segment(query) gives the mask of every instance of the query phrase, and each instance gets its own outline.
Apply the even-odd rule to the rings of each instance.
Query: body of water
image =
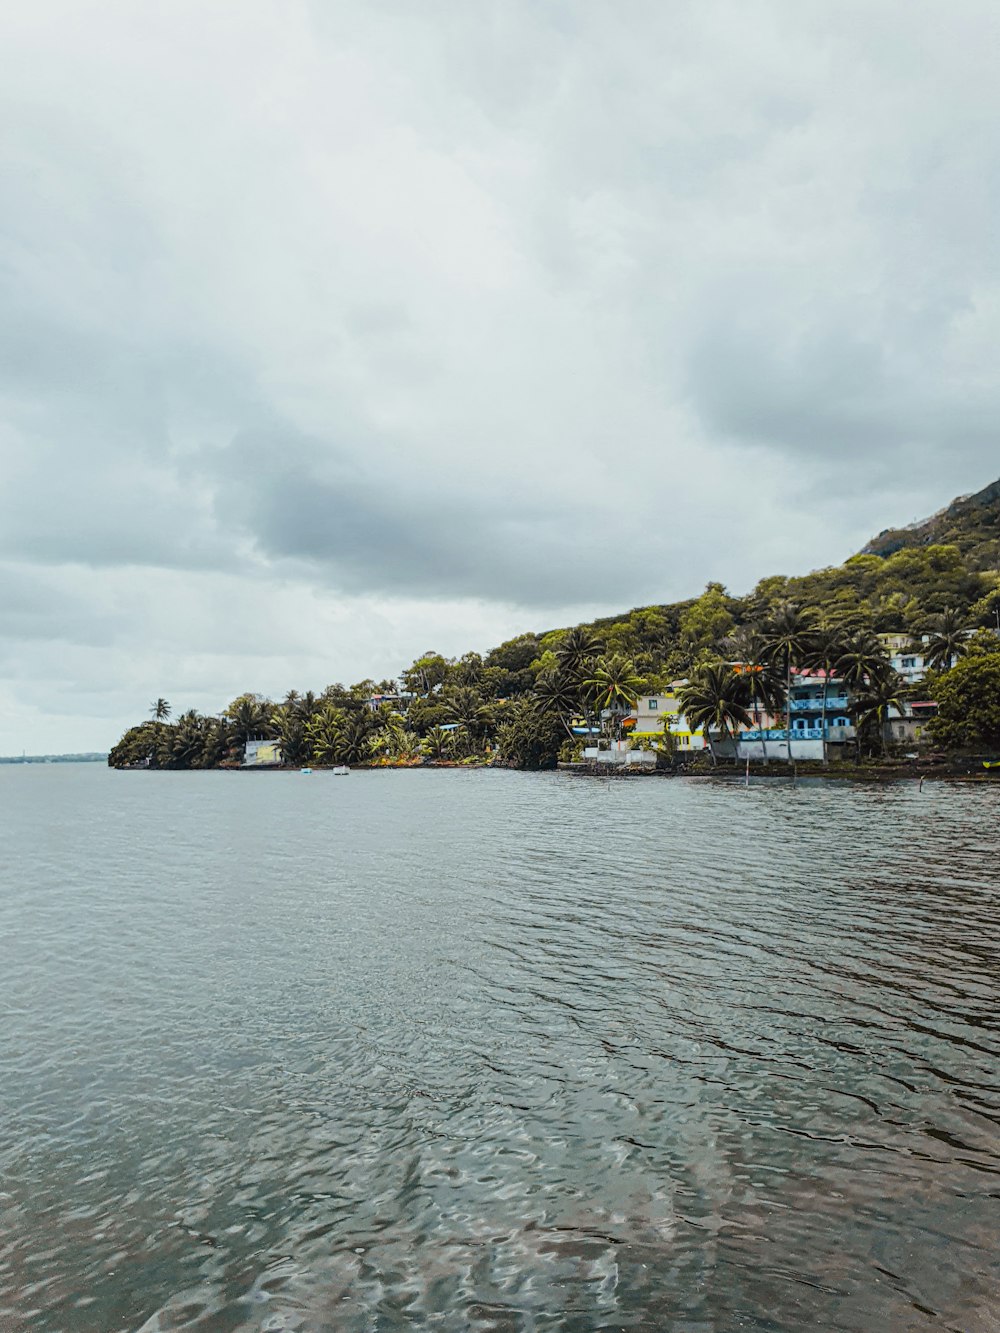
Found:
[[[760,782],[750,788],[693,780],[592,781],[557,775],[451,771],[330,774],[114,773],[97,766],[0,768],[0,1330],[28,1330],[490,1330],[863,1331],[1000,1329],[1000,1033],[1000,792],[992,788]]]

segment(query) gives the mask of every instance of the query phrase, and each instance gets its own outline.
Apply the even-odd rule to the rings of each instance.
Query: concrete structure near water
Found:
[[[245,745],[243,767],[269,767],[278,766],[284,763],[281,748],[277,741],[264,739],[248,740]]]

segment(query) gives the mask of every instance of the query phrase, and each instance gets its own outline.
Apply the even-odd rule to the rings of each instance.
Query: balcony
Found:
[[[814,698],[802,699],[791,698],[790,703],[791,712],[822,712],[823,704],[821,695]],[[826,707],[828,713],[836,711],[843,712],[847,710],[850,701],[846,694],[831,694],[827,696]]]
[[[788,737],[788,731],[782,727],[762,730],[752,730],[741,732],[737,735],[737,740],[784,742]],[[794,746],[795,741],[818,740],[824,739],[824,729],[818,726],[791,729],[791,739]],[[831,741],[843,741],[854,737],[854,728],[834,726],[828,723],[826,727],[826,740]]]

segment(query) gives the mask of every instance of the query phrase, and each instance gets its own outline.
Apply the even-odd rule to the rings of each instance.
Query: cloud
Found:
[[[107,743],[145,693],[163,693],[170,679],[208,705],[249,686],[389,671],[430,645],[484,648],[515,628],[694,593],[711,577],[743,590],[761,575],[841,559],[879,528],[926,513],[996,474],[998,261],[995,91],[984,0],[898,6],[876,0],[819,10],[784,2],[765,11],[718,0],[682,12],[640,0],[625,15],[598,3],[357,4],[246,0],[161,7],[41,0],[9,15],[0,68],[0,545],[1,663],[11,704],[0,720],[0,749],[33,748],[51,681],[53,728],[69,736],[72,681],[97,692],[79,743]],[[290,648],[275,657],[256,625],[260,607]]]

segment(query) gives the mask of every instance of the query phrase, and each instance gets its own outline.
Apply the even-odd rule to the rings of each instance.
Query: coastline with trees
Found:
[[[938,703],[938,716],[927,725],[928,741],[938,754],[1000,751],[1000,574],[952,544],[854,556],[842,565],[798,578],[770,577],[742,598],[711,582],[699,597],[561,629],[519,635],[486,653],[450,658],[428,651],[401,672],[400,679],[329,685],[319,692],[291,690],[279,701],[244,692],[213,717],[190,710],[174,715],[167,699],[154,700],[147,720],[127,730],[107,760],[117,768],[199,769],[241,767],[247,741],[273,740],[286,767],[450,765],[536,769],[580,761],[585,743],[621,737],[624,720],[640,694],[675,692],[688,721],[707,741],[707,764],[718,766],[717,746],[755,727],[768,763],[766,718],[791,728],[790,693],[797,672],[812,671],[822,683],[822,733],[826,734],[828,684],[835,679],[849,691],[855,765],[884,763],[892,756],[887,724],[915,696]],[[918,687],[893,670],[882,635],[904,636],[928,666]],[[667,734],[654,743],[659,769],[676,769],[680,761]]]

